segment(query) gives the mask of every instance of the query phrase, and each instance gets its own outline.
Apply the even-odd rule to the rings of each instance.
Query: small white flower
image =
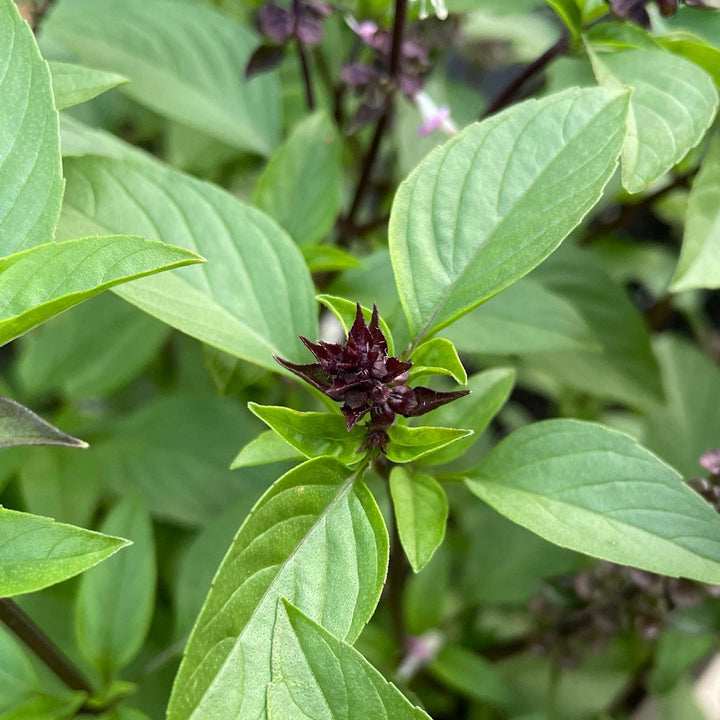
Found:
[[[439,106],[423,91],[416,93],[414,98],[417,106],[422,118],[422,122],[418,129],[418,135],[422,137],[428,136],[437,130],[439,130],[448,135],[455,135],[458,131],[457,127],[450,117],[450,108],[446,106]]]
[[[444,0],[429,0],[435,12],[435,15],[441,20],[445,20],[448,16],[448,11]],[[419,18],[422,20],[426,19],[429,15],[427,8],[427,0],[420,0],[420,5]],[[411,0],[411,2],[415,2],[415,0]]]

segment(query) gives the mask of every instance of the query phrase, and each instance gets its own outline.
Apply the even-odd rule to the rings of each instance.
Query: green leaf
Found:
[[[600,349],[598,342],[580,313],[567,299],[547,288],[530,276],[522,279],[444,330],[443,334],[450,338],[461,352],[497,355],[521,355],[568,350],[593,352]]]
[[[424,711],[410,703],[395,686],[383,678],[356,650],[315,623],[298,609],[283,599],[278,604],[276,621],[272,639],[272,680],[267,689],[267,720],[297,720],[301,718],[323,718],[329,720],[364,720],[370,718],[391,718],[395,720],[430,720]]]
[[[525,361],[528,366],[541,372],[556,380],[561,386],[574,388],[598,397],[607,397],[624,404],[641,408],[663,397],[657,362],[652,352],[646,323],[624,288],[607,275],[592,254],[567,245],[536,270],[534,276],[544,287],[571,303],[583,318],[601,347],[601,352],[569,351],[543,353]]]
[[[38,677],[31,662],[17,641],[4,627],[0,626],[0,717],[5,717],[5,713],[12,710],[33,695],[40,692],[40,685]]]
[[[471,491],[503,515],[554,543],[599,558],[670,576],[679,576],[711,583],[720,583],[720,520],[712,507],[685,484],[679,474],[628,436],[596,424],[582,421],[558,419],[540,422],[517,430],[495,447],[484,459],[466,482]]]
[[[168,710],[168,720],[208,717],[219,720],[241,717],[265,718],[265,690],[271,679],[270,665],[272,637],[278,599],[285,596],[335,636],[353,643],[374,611],[386,576],[388,541],[383,519],[369,491],[354,473],[332,458],[320,458],[306,462],[283,476],[263,496],[244,523],[218,571],[205,604],[192,633],[176,679]]]
[[[108,90],[128,82],[124,76],[70,63],[51,61],[49,65],[51,73],[55,105],[58,110],[85,102]]]
[[[228,464],[239,444],[257,435],[259,425],[245,409],[212,394],[186,391],[159,397],[117,421],[108,437],[93,444],[93,450],[104,470],[104,480],[120,495],[132,490],[141,491],[153,516],[191,527],[206,524],[247,491],[245,485],[254,481],[267,483],[266,474],[247,469],[240,483],[237,474],[228,470]]]
[[[20,468],[19,477],[25,510],[33,514],[50,516],[57,521],[78,526],[87,526],[91,524],[102,495],[101,471],[94,453],[69,453],[61,448],[38,449],[28,456]]]
[[[324,294],[316,295],[316,300],[329,309],[341,323],[346,334],[348,333],[354,322],[356,315],[356,303],[341,297]],[[388,354],[392,356],[395,352],[393,337],[388,326],[382,317],[378,317],[381,330],[385,336],[388,346]],[[372,315],[372,310],[362,306],[361,307],[365,321],[369,323]]]
[[[105,293],[54,318],[23,338],[16,366],[19,379],[24,390],[34,396],[58,389],[68,398],[103,397],[122,387],[137,376],[157,355],[171,332],[170,328],[110,293]]]
[[[16,3],[11,0],[0,0],[0,105],[3,109],[2,125],[3,129],[0,142],[0,257],[5,255],[52,240],[61,204],[63,189],[57,112],[54,107],[49,68],[40,54],[28,23],[20,16]]]
[[[694,181],[689,195],[683,243],[678,265],[670,287],[673,292],[701,288],[720,288],[720,139],[715,137]]]
[[[546,0],[547,4],[555,11],[575,39],[579,39],[582,26],[582,17],[579,4],[574,0]]]
[[[213,578],[236,534],[238,529],[249,513],[263,490],[259,487],[248,487],[247,492],[208,524],[194,539],[180,560],[177,571],[175,588],[176,636],[181,637],[187,635],[192,628],[210,589]]]
[[[345,465],[351,465],[363,459],[363,454],[359,451],[365,437],[365,427],[358,423],[348,432],[344,416],[336,413],[310,412],[300,412],[283,406],[265,406],[250,402],[247,407],[283,439],[306,457],[330,456],[335,457]]]
[[[714,644],[713,634],[687,634],[670,629],[665,630],[658,641],[649,684],[654,693],[663,694],[668,692],[680,682],[688,671],[710,651]]]
[[[387,445],[387,457],[391,462],[400,463],[412,462],[421,458],[436,450],[443,448],[461,439],[473,435],[473,431],[453,428],[437,427],[410,427],[403,425],[393,425],[388,430],[389,441]]]
[[[474,434],[459,440],[444,448],[425,455],[419,462],[423,465],[438,465],[450,462],[459,457],[477,440],[493,418],[505,404],[513,388],[515,380],[515,371],[511,368],[495,368],[472,375],[468,382],[467,388],[472,394],[461,402],[449,403],[433,412],[432,421],[441,427],[464,427],[473,430]]]
[[[648,408],[646,415],[646,429],[642,442],[689,478],[706,474],[699,464],[699,456],[706,451],[720,446],[720,416],[717,411],[717,400],[720,395],[720,370],[712,359],[683,339],[669,335],[659,337],[655,347],[660,364],[666,400],[663,404]]]
[[[487,703],[501,707],[507,707],[512,701],[512,691],[510,687],[499,675],[491,663],[480,655],[457,645],[449,645],[441,649],[438,655],[430,664],[429,668],[432,674],[448,687],[479,703]]]
[[[37,246],[13,255],[0,259],[0,345],[5,344],[57,314],[116,285],[174,268],[201,262],[203,258],[182,248],[135,236],[123,235],[109,235],[88,237]]]
[[[198,251],[209,260],[203,266],[159,276],[116,291],[123,298],[170,325],[225,352],[276,371],[282,370],[273,359],[274,354],[299,362],[307,353],[297,336],[318,337],[313,285],[301,253],[285,232],[261,212],[243,204],[222,189],[152,163],[124,162],[110,158],[83,157],[66,159],[67,188],[58,234],[65,238],[83,233],[132,232]]]
[[[255,188],[254,199],[256,205],[275,219],[299,245],[310,245],[323,239],[331,232],[341,208],[342,200],[342,144],[335,125],[325,113],[319,112],[308,117],[298,124],[285,142],[271,157]]]
[[[254,466],[283,461],[300,459],[304,456],[292,445],[285,440],[273,429],[262,433],[245,445],[232,462],[230,469],[232,470],[244,467]]]
[[[523,102],[479,124],[472,125],[429,154],[402,184],[395,197],[390,222],[390,253],[400,297],[414,341],[443,327],[515,282],[548,256],[592,208],[615,169],[625,130],[629,93],[596,88],[573,89],[541,99]]]
[[[701,67],[710,74],[716,85],[720,84],[720,48],[716,47],[697,35],[688,32],[678,31],[658,38],[659,43],[667,50],[684,57]]]
[[[129,544],[126,540],[55,522],[51,519],[0,508],[0,597],[7,597],[36,591],[67,579],[85,571]]]
[[[134,543],[131,548],[82,575],[77,601],[75,626],[78,645],[85,658],[89,660],[106,682],[110,680],[135,657],[144,642],[154,613],[156,576],[155,551],[151,519],[140,494],[129,494],[113,507],[100,528],[104,533],[126,537]]]
[[[32,411],[19,403],[6,397],[0,396],[0,448],[25,445],[58,445],[79,448],[88,448],[87,443],[64,433],[41,418]]]
[[[451,341],[444,338],[433,338],[421,344],[412,352],[411,357],[414,366],[410,371],[410,379],[416,379],[428,374],[437,375],[448,375],[454,378],[458,383],[463,385],[467,383],[467,374],[458,355],[455,347]]]
[[[249,81],[244,79],[247,61],[256,44],[255,35],[227,15],[223,15],[200,3],[179,3],[168,0],[125,0],[121,6],[113,0],[68,0],[58,6],[43,25],[44,34],[68,48],[83,64],[127,76],[131,81],[124,90],[130,97],[160,114],[183,123],[241,149],[269,155],[279,136],[281,109],[277,80],[274,73],[262,74]]]
[[[711,124],[717,109],[718,95],[711,77],[697,65],[681,57],[662,50],[648,49],[638,49],[606,54],[590,54],[595,73],[600,83],[610,88],[622,86],[632,88],[628,132],[622,150],[622,185],[631,193],[640,192],[667,172],[698,144]]]
[[[312,273],[342,271],[348,269],[362,267],[362,262],[350,253],[340,248],[330,245],[303,245],[301,250],[310,270]]]
[[[448,513],[448,501],[444,489],[432,476],[424,474],[412,474],[404,467],[395,467],[390,474],[389,484],[399,536],[403,547],[413,569],[417,573],[427,564],[444,538]]]

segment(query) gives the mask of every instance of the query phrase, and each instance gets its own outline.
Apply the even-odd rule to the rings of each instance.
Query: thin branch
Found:
[[[525,67],[523,71],[503,90],[483,113],[480,119],[484,119],[509,106],[517,97],[519,93],[528,81],[547,67],[550,62],[556,57],[566,53],[569,47],[569,38],[567,32],[564,32],[560,39],[552,46],[534,61]]]
[[[295,36],[295,40],[298,58],[304,82],[306,102],[307,109],[311,112],[315,109],[315,99],[313,87],[313,83],[308,59],[305,47],[296,30]],[[293,0],[293,13],[297,23],[302,12],[300,0]]]
[[[53,642],[21,609],[14,601],[8,598],[1,598],[0,603],[0,620],[70,689],[84,691],[90,695],[94,693],[94,689],[83,674]]]
[[[391,82],[389,90],[382,113],[378,118],[370,145],[363,161],[359,178],[350,208],[341,226],[353,227],[356,215],[360,207],[369,186],[373,168],[375,164],[382,139],[388,125],[392,108],[393,94],[397,87],[401,69],[402,49],[403,38],[406,20],[408,0],[396,0],[392,32],[392,40],[388,70]],[[348,244],[348,238],[340,237],[340,245]]]

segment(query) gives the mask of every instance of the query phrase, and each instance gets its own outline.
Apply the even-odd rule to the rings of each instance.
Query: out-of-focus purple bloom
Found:
[[[667,16],[673,15],[677,11],[679,0],[608,0],[613,12],[620,17],[645,27],[650,27],[651,20],[646,7],[650,2],[655,2],[659,8],[662,15]],[[684,0],[685,4],[695,7],[707,9],[718,9],[718,4],[717,0]]]
[[[438,130],[450,135],[456,134],[458,130],[450,116],[450,109],[445,106],[439,106],[424,92],[418,92],[415,96],[415,101],[422,118],[422,123],[418,128],[418,135],[424,137],[429,135]]]
[[[279,41],[284,41],[293,34],[295,23],[293,15],[287,10],[273,2],[268,2],[259,9],[257,15],[257,26],[261,33],[274,40]]]
[[[406,681],[410,680],[423,666],[435,659],[435,658],[445,642],[445,636],[438,630],[432,629],[419,636],[409,636],[406,642],[407,653],[397,670],[397,675],[401,680]]]
[[[416,417],[468,394],[468,391],[440,392],[424,387],[411,387],[406,385],[412,363],[388,355],[388,344],[380,327],[377,307],[374,305],[370,325],[365,322],[361,307],[357,303],[356,318],[344,344],[311,341],[300,335],[301,340],[317,359],[315,363],[297,364],[275,356],[277,362],[335,401],[343,403],[341,410],[345,417],[348,431],[369,412],[370,418],[367,427],[366,446],[371,449],[379,446],[385,452],[387,440],[387,430],[393,423],[397,413],[406,417]]]
[[[720,475],[720,449],[714,449],[703,453],[699,460],[700,465],[713,475]]]
[[[352,15],[346,14],[345,20],[350,29],[360,37],[365,44],[371,45],[374,37],[378,31],[378,27],[376,23],[372,21],[364,21],[358,22]]]

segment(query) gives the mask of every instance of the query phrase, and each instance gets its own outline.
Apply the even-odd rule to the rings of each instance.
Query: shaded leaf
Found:
[[[311,272],[323,272],[340,271],[352,268],[362,267],[362,262],[350,253],[340,248],[330,245],[304,245],[301,250]]]
[[[0,259],[0,345],[7,343],[53,316],[111,287],[159,272],[201,262],[203,258],[182,248],[135,236],[125,235],[108,235],[87,237],[43,245]]]
[[[443,331],[443,335],[451,339],[461,352],[505,355],[514,354],[521,355],[568,350],[597,351],[601,348],[581,314],[566,298],[546,287],[532,277],[520,280],[497,296],[491,299]]]
[[[674,292],[697,288],[720,288],[720,139],[715,137],[702,163],[701,169],[693,181],[688,200],[682,249],[675,274],[670,289]]]
[[[357,475],[332,458],[320,458],[306,462],[280,478],[260,500],[239,531],[214,580],[213,585],[190,638],[175,683],[168,710],[168,720],[185,720],[191,717],[211,716],[216,720],[244,717],[265,718],[265,689],[271,678],[270,664],[272,639],[278,599],[286,596],[338,638],[353,642],[375,609],[384,581],[387,563],[388,542],[383,520],[372,496]]]
[[[301,245],[317,243],[329,234],[341,209],[342,197],[342,144],[335,125],[324,113],[315,113],[297,124],[292,133],[282,146],[274,153],[256,184],[254,198],[256,205],[271,216]]]
[[[126,540],[55,522],[47,518],[0,508],[0,598],[36,591],[67,579],[85,571],[129,544]]]
[[[86,65],[128,76],[131,82],[123,89],[129,96],[160,114],[193,127],[239,148],[269,155],[279,136],[281,110],[277,79],[269,73],[244,82],[246,64],[256,43],[254,34],[227,15],[223,15],[200,3],[178,5],[170,0],[126,0],[120,5],[113,0],[65,0],[43,23],[43,33],[66,47]]]
[[[628,436],[593,423],[561,419],[540,422],[521,428],[499,443],[482,461],[466,482],[469,489],[503,515],[556,544],[603,559],[670,576],[679,576],[711,583],[720,583],[720,520],[712,507],[685,484],[679,474]]]
[[[0,396],[0,448],[24,445],[60,445],[69,447],[84,448],[88,447],[87,443],[64,433],[41,418],[29,409],[13,400]]]
[[[132,541],[132,547],[84,574],[81,579],[76,605],[75,629],[78,645],[85,658],[89,660],[106,682],[110,680],[135,657],[147,635],[154,612],[156,576],[155,549],[151,519],[140,494],[129,494],[114,506],[100,527],[103,533],[126,537]]]

